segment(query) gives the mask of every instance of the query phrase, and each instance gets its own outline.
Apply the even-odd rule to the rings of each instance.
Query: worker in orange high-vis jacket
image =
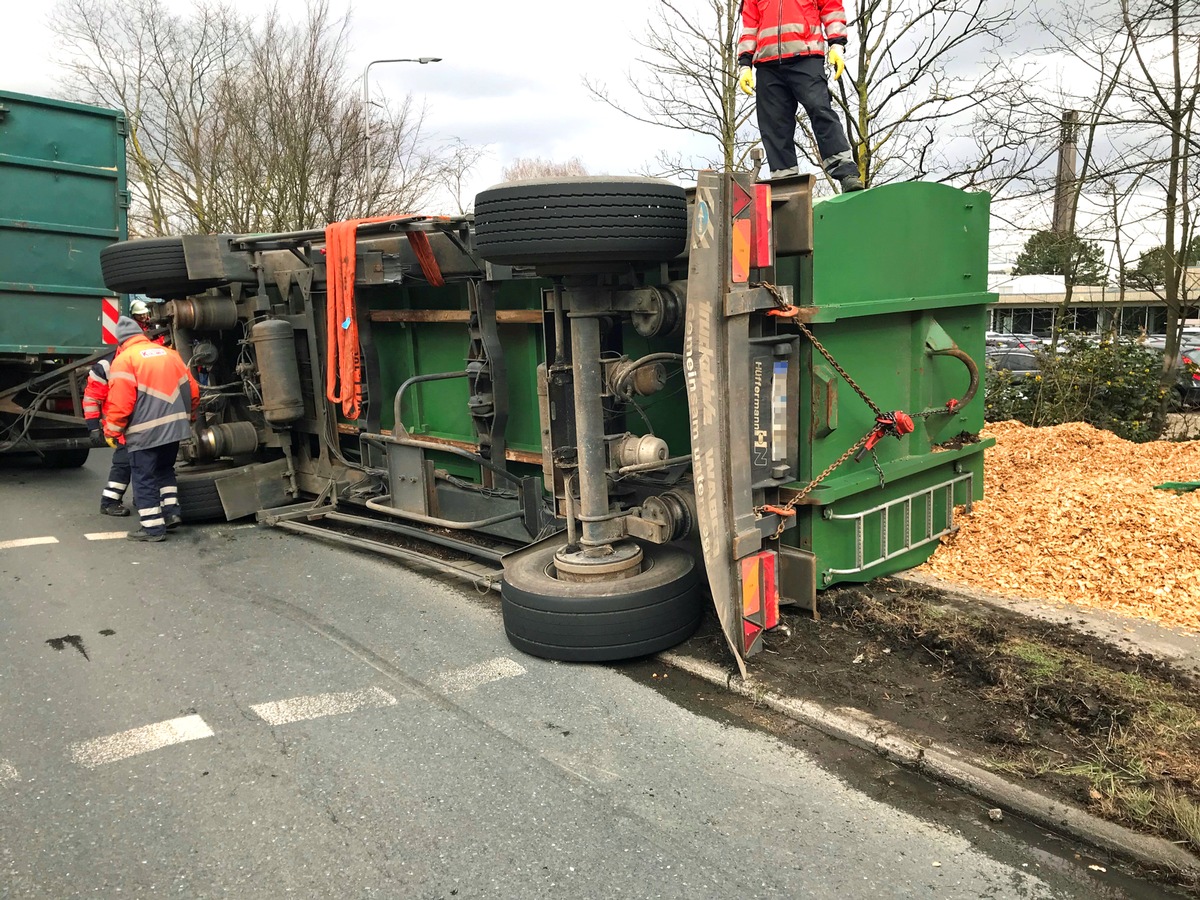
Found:
[[[115,350],[111,354],[99,360],[90,368],[82,400],[84,418],[88,428],[92,446],[103,447],[106,443],[101,425],[101,412],[109,392],[109,371],[116,354]],[[126,449],[123,444],[118,444],[112,455],[108,480],[102,490],[100,510],[102,514],[121,517],[128,516],[130,511],[125,507],[123,500],[130,481],[130,466]],[[144,301],[135,299],[130,304],[130,316],[145,330],[151,323],[150,308]],[[153,342],[160,344],[165,343],[162,337],[153,337]]]
[[[97,361],[90,369],[82,400],[85,421],[89,430],[92,446],[103,447],[106,443],[102,428],[101,413],[109,392],[109,373],[114,356],[115,352]],[[102,491],[100,510],[102,514],[121,517],[129,515],[129,510],[124,506],[123,499],[130,480],[130,468],[127,451],[122,443],[114,448],[107,482]]]
[[[121,316],[116,325],[118,351],[109,371],[109,392],[103,410],[105,440],[115,449],[122,442],[128,451],[134,499],[140,518],[140,527],[126,535],[132,541],[163,541],[168,530],[181,522],[174,468],[180,441],[190,436],[192,419],[199,400],[199,386],[176,350],[152,343],[133,319]]]
[[[865,189],[842,125],[833,110],[831,93],[824,72],[827,47],[835,81],[845,68],[844,51],[847,41],[846,14],[841,0],[742,0],[742,31],[737,47],[740,88],[748,95],[757,93],[756,110],[759,127],[772,179],[798,174],[795,134],[797,106],[803,106],[810,120],[824,171],[839,184],[843,193]]]

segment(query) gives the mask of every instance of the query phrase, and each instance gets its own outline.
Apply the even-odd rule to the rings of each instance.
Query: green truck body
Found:
[[[0,450],[52,452],[47,461],[74,465],[86,458],[86,441],[79,443],[81,424],[63,420],[81,415],[77,400],[79,373],[68,373],[63,394],[38,397],[46,381],[37,381],[29,391],[20,386],[103,350],[102,319],[106,301],[110,319],[119,296],[105,288],[99,264],[102,247],[127,237],[127,206],[124,116],[116,111],[0,90]]]

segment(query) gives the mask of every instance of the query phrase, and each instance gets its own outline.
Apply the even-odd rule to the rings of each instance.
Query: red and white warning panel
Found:
[[[116,344],[117,340],[115,331],[119,312],[119,302],[117,298],[102,298],[101,322],[102,342],[106,344]]]

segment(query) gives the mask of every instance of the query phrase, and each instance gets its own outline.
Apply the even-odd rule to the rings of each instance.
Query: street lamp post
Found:
[[[364,70],[362,81],[362,100],[366,151],[365,192],[366,214],[370,213],[372,172],[371,145],[371,121],[369,111],[369,94],[368,77],[371,67],[378,64],[414,62],[422,65],[442,61],[439,57],[421,57],[419,58],[385,59],[374,60],[368,63]]]

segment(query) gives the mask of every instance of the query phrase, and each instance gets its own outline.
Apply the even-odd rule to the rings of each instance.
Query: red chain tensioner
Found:
[[[767,315],[772,317],[789,318],[795,318],[800,313],[801,308],[793,305],[789,306],[767,310]]]
[[[914,431],[914,422],[909,415],[901,411],[886,412],[876,417],[876,424],[854,458],[857,463],[867,452],[872,450],[883,437],[889,434],[899,438]]]

